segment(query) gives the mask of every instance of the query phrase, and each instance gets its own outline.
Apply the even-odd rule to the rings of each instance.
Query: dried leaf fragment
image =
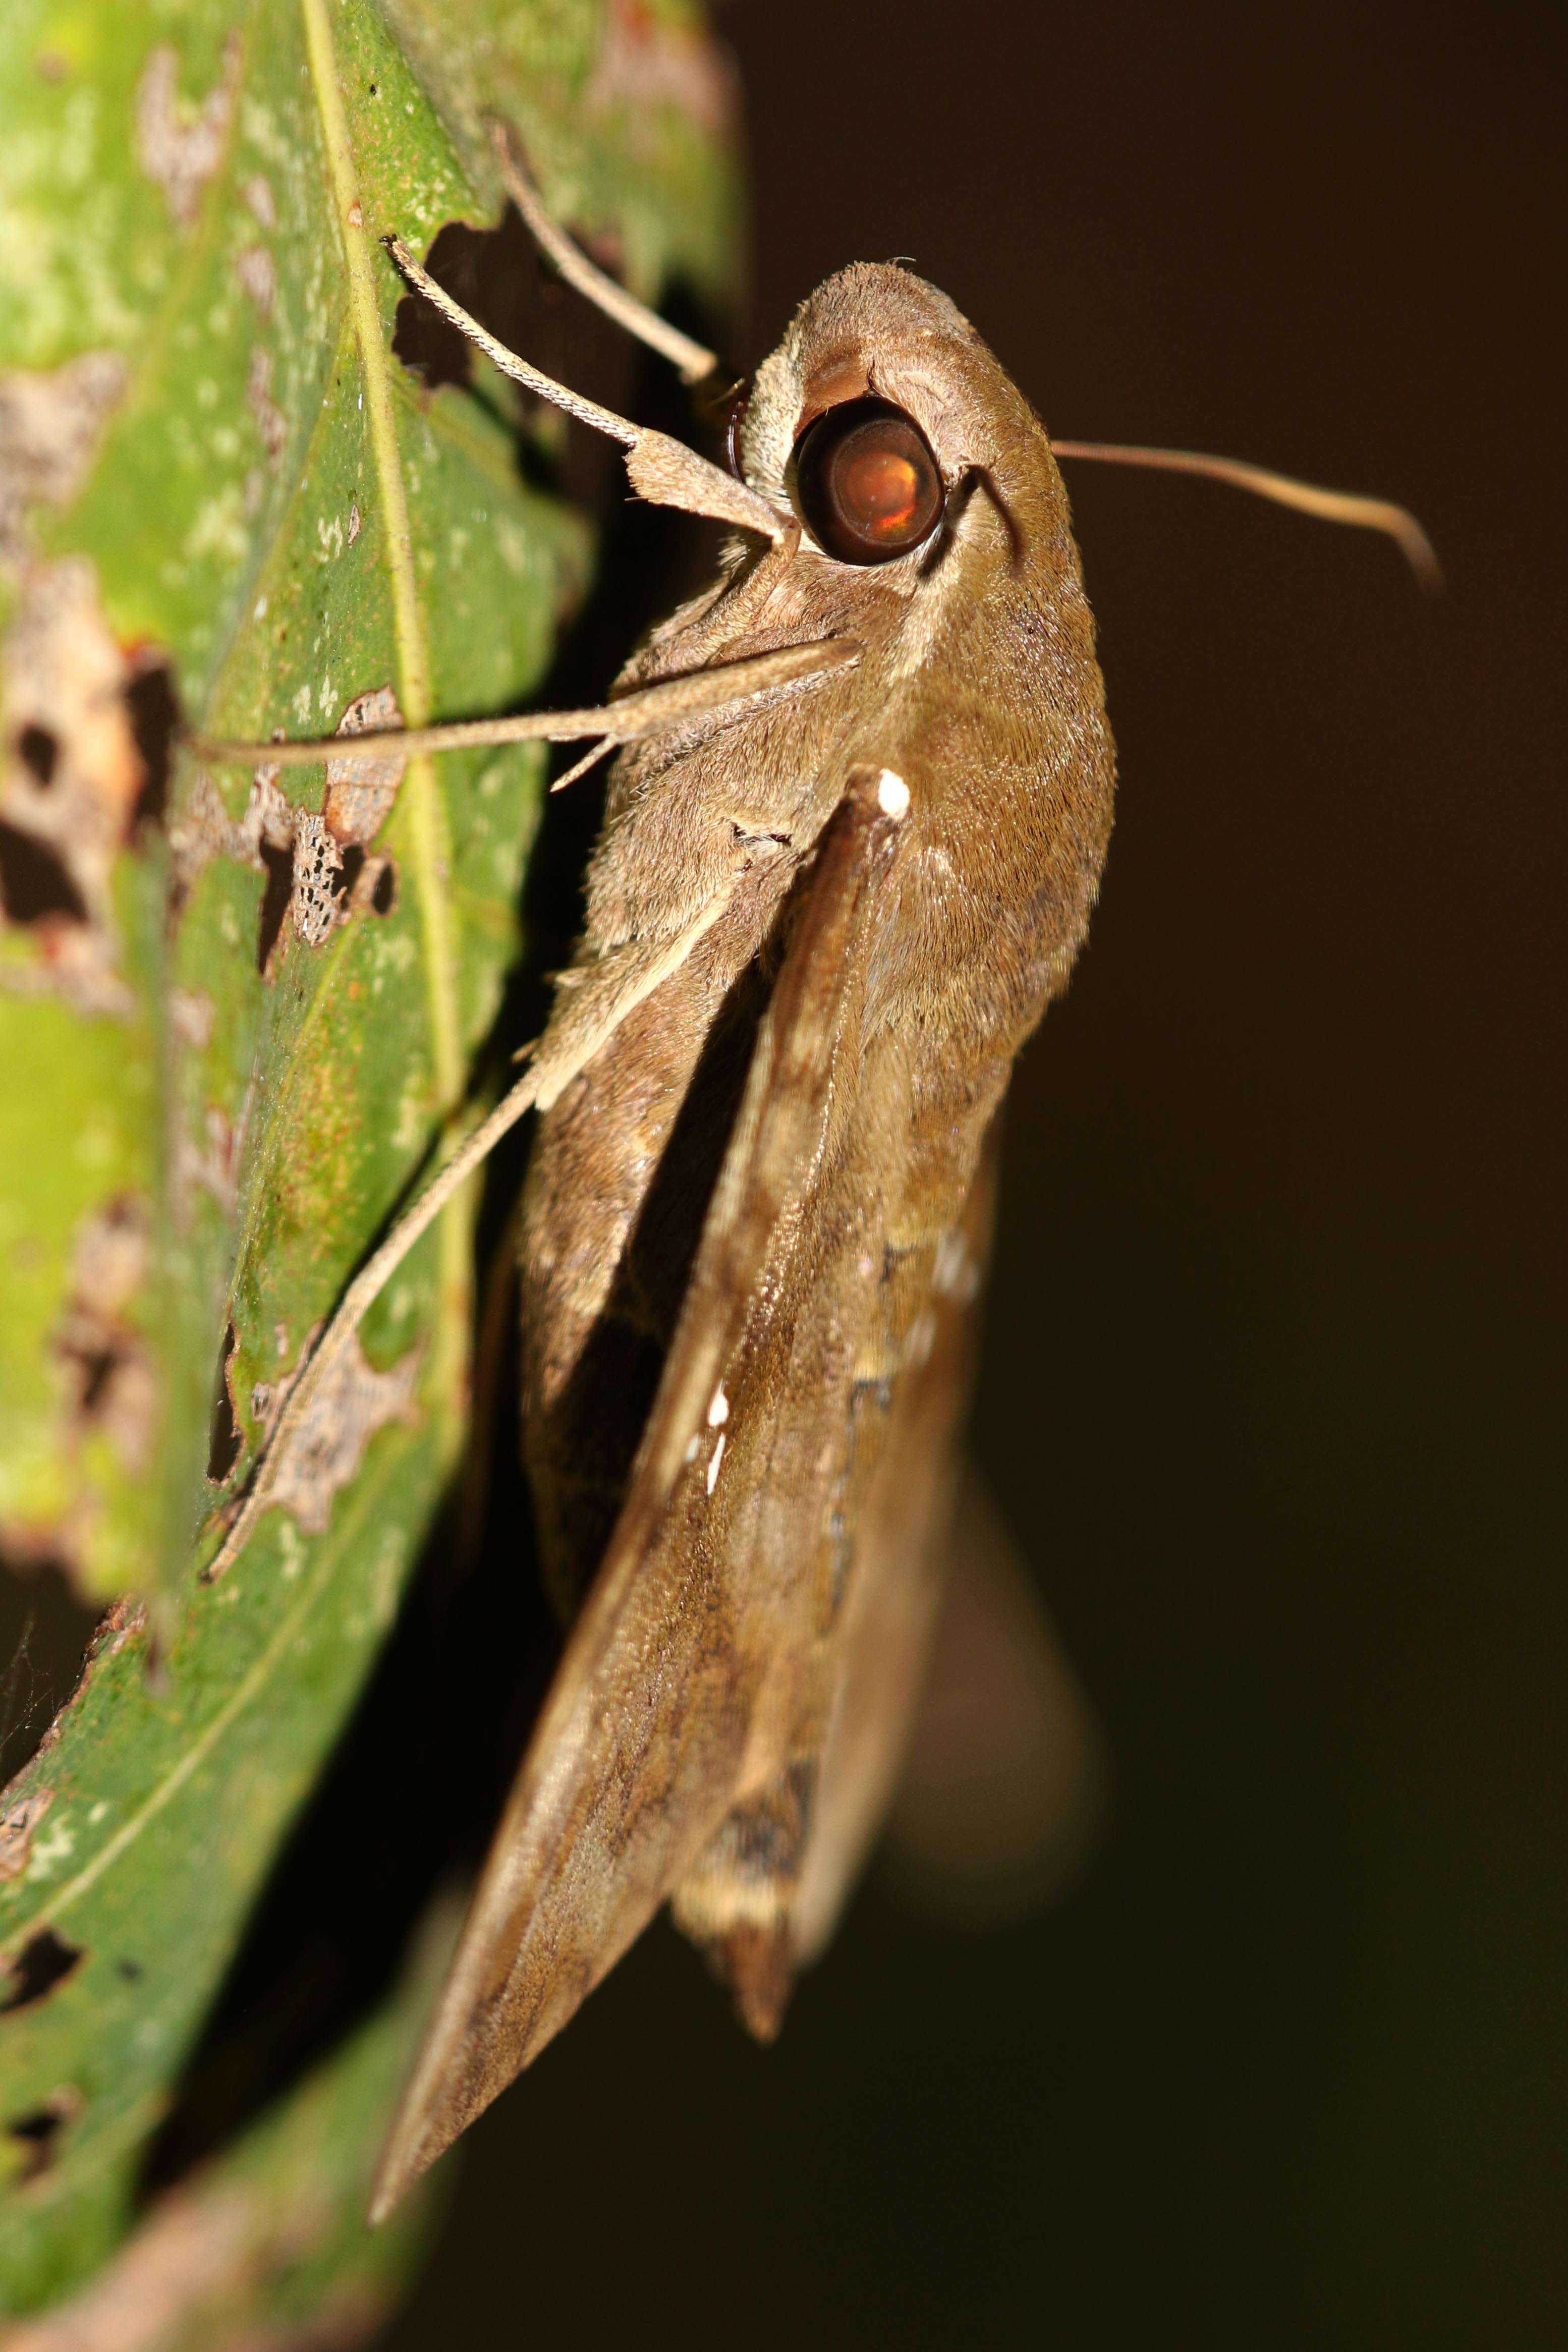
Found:
[[[384,1371],[378,1371],[364,1356],[357,1333],[348,1341],[327,1373],[309,1420],[294,1433],[278,1467],[268,1499],[289,1513],[301,1531],[317,1535],[328,1527],[333,1496],[356,1477],[369,1443],[379,1429],[399,1420],[411,1423],[423,1349],[416,1346]],[[269,1419],[279,1410],[307,1361],[316,1335],[312,1335],[290,1379],[269,1387],[266,1400]]]
[[[392,809],[407,762],[405,758],[385,750],[356,758],[331,758],[327,764],[323,817],[340,844],[367,845],[374,839]],[[361,695],[349,704],[335,731],[341,736],[394,730],[404,724],[394,690],[388,685]],[[350,538],[356,533],[357,507],[351,517]]]
[[[121,1195],[91,1214],[78,1230],[73,1255],[72,1288],[55,1339],[56,1353],[66,1369],[74,1428],[79,1434],[92,1427],[104,1431],[127,1471],[139,1475],[150,1465],[156,1441],[158,1394],[156,1375],[145,1338],[129,1312],[148,1275],[151,1224],[143,1203]]]
[[[0,765],[0,824],[5,830],[0,883],[5,916],[13,925],[32,930],[40,953],[40,979],[85,1011],[125,1013],[131,1002],[118,971],[111,892],[112,866],[138,827],[153,768],[138,730],[150,665],[132,661],[111,634],[100,608],[93,566],[82,558],[31,567],[19,607],[0,655],[0,696],[7,729]]]
[[[92,351],[48,372],[16,371],[0,375],[0,562],[21,563],[28,551],[24,521],[28,509],[35,504],[64,505],[73,499],[87,478],[105,421],[122,397],[130,375],[126,361],[118,353]]]
[[[34,1832],[54,1799],[52,1788],[34,1789],[0,1814],[0,1882],[11,1881],[24,1875],[30,1857]]]

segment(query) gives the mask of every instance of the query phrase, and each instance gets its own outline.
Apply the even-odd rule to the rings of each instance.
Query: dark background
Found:
[[[1562,1277],[1560,897],[1565,835],[1562,731],[1548,700],[1563,665],[1562,346],[1564,20],[1556,6],[1144,7],[738,1],[721,20],[741,58],[754,174],[754,299],[743,356],[760,355],[802,293],[845,259],[908,254],[969,313],[1058,432],[1222,449],[1410,502],[1447,566],[1447,598],[1424,602],[1392,548],[1199,485],[1076,467],[1071,485],[1122,761],[1121,814],[1090,950],[1018,1075],[976,1429],[978,1449],[1099,1715],[1115,1773],[1110,1814],[1079,1884],[1046,1914],[983,1936],[923,1920],[873,1879],[769,2054],[744,2042],[694,1958],[659,1927],[473,2136],[443,2243],[384,2352],[440,2345],[1062,2346],[1559,2350],[1568,2338],[1563,2214]]]

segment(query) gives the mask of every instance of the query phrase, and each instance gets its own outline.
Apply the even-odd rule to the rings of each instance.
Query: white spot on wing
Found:
[[[929,1360],[936,1339],[937,1326],[935,1315],[928,1308],[921,1312],[910,1326],[904,1346],[904,1361],[912,1369],[919,1369]]]
[[[932,1287],[939,1295],[954,1298],[961,1304],[969,1304],[978,1293],[981,1281],[981,1268],[961,1233],[952,1232],[943,1236],[937,1248],[932,1276]]]
[[[895,820],[901,820],[908,813],[910,798],[909,787],[902,778],[890,769],[880,770],[878,784],[878,803],[883,814]]]
[[[728,1419],[730,1411],[729,1402],[721,1382],[716,1389],[708,1408],[707,1416],[708,1425],[712,1428],[721,1428]]]
[[[721,1433],[719,1438],[706,1473],[706,1490],[710,1497],[713,1494],[717,1482],[727,1438]]]

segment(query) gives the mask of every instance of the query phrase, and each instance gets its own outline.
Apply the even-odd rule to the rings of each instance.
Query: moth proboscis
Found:
[[[209,1575],[221,1575],[247,1538],[330,1366],[395,1265],[503,1132],[531,1108],[540,1114],[520,1227],[525,1451],[547,1580],[572,1631],[491,1847],[452,1969],[383,2157],[373,2210],[379,2216],[555,2033],[663,1903],[708,1954],[754,2032],[775,2032],[795,1971],[823,1947],[890,1795],[930,1643],[990,1228],[998,1114],[1016,1055],[1067,979],[1087,928],[1110,832],[1114,760],[1090,614],[1053,446],[1035,412],[952,303],[901,265],[852,265],[813,293],[755,376],[739,427],[737,475],[559,386],[499,345],[388,238],[403,276],[521,383],[622,444],[638,492],[730,526],[715,581],[651,635],[603,708],[353,738],[353,753],[592,736],[618,745],[578,950],[527,1069],[352,1283],[286,1405]],[[1137,450],[1396,535],[1421,569],[1430,550],[1404,511],[1219,461]],[[706,356],[577,257],[574,283],[696,377]],[[351,756],[332,743],[191,743],[198,757],[298,762]],[[539,201],[503,137],[498,150],[523,215],[540,225]]]

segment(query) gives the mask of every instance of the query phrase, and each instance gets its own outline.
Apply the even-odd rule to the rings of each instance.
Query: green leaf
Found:
[[[417,2033],[457,1923],[441,1916],[404,1982],[383,2009],[282,2098],[237,2146],[206,2163],[153,2203],[143,2221],[79,2294],[16,2337],[16,2352],[77,2352],[130,2342],[154,2352],[211,2352],[214,2346],[285,2347],[357,2343],[388,2314],[426,2242],[438,2194],[426,2183],[389,2223],[373,2231],[364,2221],[379,2127],[413,2057]]]
[[[561,499],[526,486],[496,386],[425,393],[391,352],[399,288],[377,241],[392,229],[423,250],[444,222],[497,217],[483,110],[510,115],[560,216],[614,241],[634,287],[723,286],[733,216],[722,79],[688,8],[548,0],[11,0],[0,23],[0,1540],[14,1556],[59,1558],[88,1593],[125,1596],[51,1742],[0,1800],[0,1960],[13,1971],[0,2018],[0,2160],[13,2180],[0,2214],[0,2298],[26,2308],[79,2285],[130,2225],[136,2166],[238,1941],[258,1887],[363,1683],[452,1465],[461,1429],[469,1312],[467,1211],[449,1212],[380,1302],[304,1474],[220,1584],[196,1580],[196,1539],[249,1471],[282,1382],[458,1106],[519,946],[516,907],[543,772],[534,746],[388,767],[379,796],[310,770],[164,773],[171,709],[226,736],[330,732],[373,698],[409,723],[514,706],[535,693],[590,567],[588,527]]]

